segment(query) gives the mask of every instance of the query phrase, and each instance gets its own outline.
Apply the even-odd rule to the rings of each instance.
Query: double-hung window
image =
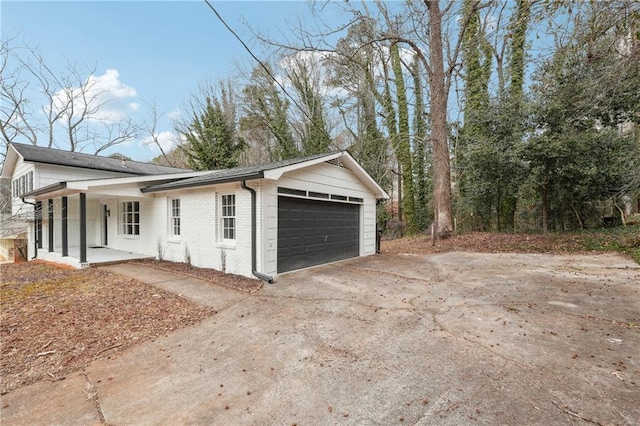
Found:
[[[170,199],[170,227],[171,235],[176,237],[180,235],[180,229],[181,225],[180,220],[180,199]]]
[[[122,229],[122,233],[125,235],[140,235],[140,205],[138,201],[128,201],[122,203],[122,215],[121,219]]]
[[[235,217],[236,213],[235,204],[235,197],[234,193],[229,195],[222,195],[221,200],[221,217],[222,221],[221,225],[222,235],[223,240],[235,240]]]

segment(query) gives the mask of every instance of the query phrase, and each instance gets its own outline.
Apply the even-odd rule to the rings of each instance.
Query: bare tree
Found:
[[[157,131],[159,120],[166,114],[158,112],[155,102],[153,103],[148,103],[149,116],[148,120],[144,123],[142,131],[144,136],[143,143],[146,146],[155,146],[161,152],[161,156],[166,163],[171,166],[174,166],[173,159],[167,156],[167,152],[160,142],[159,135]]]
[[[16,38],[3,40],[0,46],[0,68],[2,75],[0,82],[0,131],[3,147],[12,142],[18,142],[96,154],[116,145],[133,140],[138,136],[140,128],[130,117],[119,115],[109,115],[104,112],[110,100],[104,96],[106,92],[100,88],[95,77],[96,67],[84,69],[73,63],[68,63],[63,71],[57,72],[51,69],[38,49],[25,44],[14,46]]]

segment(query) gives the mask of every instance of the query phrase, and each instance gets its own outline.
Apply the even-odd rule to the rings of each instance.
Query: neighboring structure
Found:
[[[28,260],[27,254],[28,250],[27,248],[26,231],[23,235],[24,238],[19,238],[21,235],[11,235],[10,238],[0,238],[0,261],[8,261],[14,263]]]
[[[78,267],[109,260],[120,255],[124,257],[138,255],[180,262],[268,280],[280,273],[352,257],[374,254],[376,250],[376,201],[389,197],[348,152],[342,151],[254,166],[206,172],[186,172],[182,170],[154,170],[145,175],[103,175],[115,171],[96,167],[91,170],[65,162],[66,157],[79,154],[44,149],[56,159],[56,167],[70,167],[45,185],[29,187],[26,179],[24,192],[19,178],[28,172],[23,166],[22,145],[11,145],[2,173],[18,180],[19,190],[13,201],[22,197],[36,204],[42,213],[29,229],[29,249],[39,258],[68,263]],[[91,156],[96,163],[108,159]],[[38,165],[34,171],[34,177],[42,173]],[[42,164],[32,159],[31,164]]]

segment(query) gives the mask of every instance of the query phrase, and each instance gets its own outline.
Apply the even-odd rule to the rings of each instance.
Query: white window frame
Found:
[[[236,194],[222,194],[220,198],[220,236],[222,241],[235,242],[237,233],[236,212]]]
[[[121,224],[120,231],[122,235],[131,236],[140,236],[140,201],[123,201],[121,204]],[[131,209],[127,208],[131,205]]]
[[[171,236],[175,238],[179,238],[181,234],[181,203],[180,198],[170,198],[168,203],[169,211],[169,232]]]

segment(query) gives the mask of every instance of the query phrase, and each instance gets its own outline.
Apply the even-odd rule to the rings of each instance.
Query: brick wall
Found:
[[[251,264],[251,197],[249,192],[242,189],[238,183],[232,183],[213,187],[176,192],[175,194],[157,196],[155,214],[164,225],[158,225],[156,229],[161,230],[159,237],[163,259],[182,263],[188,261],[195,266],[212,268],[231,273],[252,277]],[[236,206],[236,238],[232,241],[223,241],[221,227],[221,198],[223,194],[235,194]],[[180,198],[181,233],[179,237],[172,236],[169,227],[169,202],[170,198]]]

